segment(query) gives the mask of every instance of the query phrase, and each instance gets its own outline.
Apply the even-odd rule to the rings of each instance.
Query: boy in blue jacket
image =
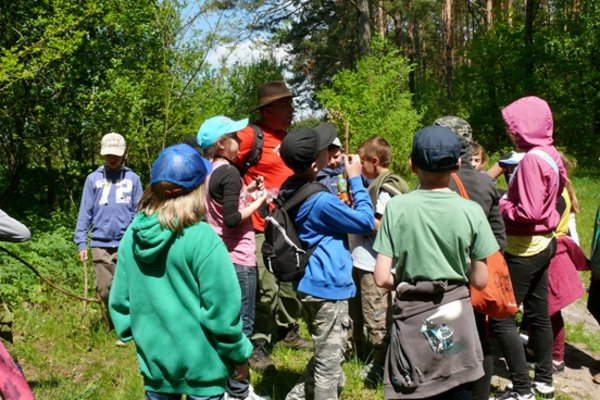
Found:
[[[135,215],[138,202],[143,191],[139,176],[124,164],[126,149],[125,139],[118,133],[107,133],[102,139],[100,153],[104,161],[103,165],[87,176],[84,187],[74,236],[74,240],[77,245],[80,259],[84,263],[88,258],[87,240],[88,232],[91,227],[91,247],[94,270],[96,281],[96,290],[106,307],[114,274],[119,243],[125,231]]]
[[[343,388],[345,380],[341,366],[343,360],[349,328],[348,299],[355,295],[356,289],[352,277],[352,262],[346,234],[370,234],[374,228],[373,210],[368,194],[361,181],[362,167],[358,155],[347,155],[344,160],[350,189],[354,200],[354,209],[350,208],[331,193],[325,191],[314,194],[301,205],[293,216],[295,229],[307,248],[314,248],[307,265],[304,276],[294,285],[303,304],[304,316],[314,343],[314,354],[304,371],[303,376],[287,395],[286,400],[311,398],[320,399],[336,399]],[[295,173],[282,184],[279,195],[285,199],[307,184],[315,180],[319,170],[328,164],[328,147],[335,139],[336,133],[330,124],[322,124],[313,129],[301,128],[287,135],[283,141],[280,152],[283,160]]]

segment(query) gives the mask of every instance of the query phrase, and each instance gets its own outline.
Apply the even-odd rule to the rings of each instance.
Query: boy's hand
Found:
[[[239,365],[236,366],[236,375],[234,379],[239,381],[244,380],[248,380],[249,378],[249,365],[246,361],[246,363]]]
[[[344,162],[346,173],[349,179],[358,176],[362,175],[362,167],[359,156],[355,154],[351,154],[347,155],[344,155]]]
[[[87,249],[84,249],[79,252],[80,261],[82,261],[83,262],[88,260],[88,254]]]

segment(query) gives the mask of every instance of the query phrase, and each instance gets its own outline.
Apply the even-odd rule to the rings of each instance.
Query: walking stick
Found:
[[[99,301],[99,307],[103,318],[106,324],[106,330],[107,334],[112,328],[112,326],[110,318],[108,314],[108,310],[107,310],[104,302],[101,298],[99,293],[97,292],[96,294]]]
[[[88,275],[87,260],[83,260],[85,261],[82,261],[83,267],[83,271],[84,297],[87,298],[88,296]],[[81,316],[82,320],[85,317],[87,309],[87,301],[83,301],[83,307]]]

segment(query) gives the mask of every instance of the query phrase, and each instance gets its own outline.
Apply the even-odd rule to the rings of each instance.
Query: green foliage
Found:
[[[46,278],[66,289],[78,293],[82,293],[82,272],[81,265],[76,258],[77,252],[72,240],[74,225],[66,226],[50,220],[42,232],[31,229],[35,239],[22,244],[1,244],[7,249],[33,266]],[[37,276],[18,260],[1,251],[0,256],[0,263],[3,267],[0,271],[0,296],[4,302],[10,304],[13,308],[23,303],[46,304],[48,300],[48,292],[53,290],[39,280]],[[70,221],[72,225],[75,221]]]
[[[595,161],[600,154],[600,141],[595,133],[600,125],[599,104],[600,75],[597,68],[598,63],[597,40],[600,36],[598,20],[600,16],[600,6],[595,1],[583,1],[581,10],[572,13],[556,11],[553,15],[537,15],[532,45],[527,47],[524,41],[524,22],[521,14],[515,14],[515,20],[510,23],[501,19],[489,30],[478,33],[467,48],[468,61],[455,69],[456,100],[447,108],[468,119],[474,129],[476,139],[489,150],[496,151],[511,144],[504,133],[504,124],[499,113],[502,107],[522,96],[535,95],[547,100],[553,111],[555,130],[554,138],[557,145],[566,147],[584,163]],[[426,105],[436,102],[436,96],[429,96]],[[533,61],[532,76],[528,74],[527,65]]]
[[[318,91],[317,96],[327,110],[332,120],[338,127],[338,132],[344,132],[344,127],[347,123],[349,134],[349,146],[352,152],[365,140],[376,135],[382,135],[390,144],[393,152],[392,170],[407,172],[406,161],[410,152],[413,134],[419,125],[422,114],[413,108],[411,101],[411,95],[408,90],[408,75],[411,68],[405,58],[401,57],[398,51],[381,40],[372,42],[372,53],[359,60],[355,69],[344,69],[339,71],[333,79],[331,86]]]

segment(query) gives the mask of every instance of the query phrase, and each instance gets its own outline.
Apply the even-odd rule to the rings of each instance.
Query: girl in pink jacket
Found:
[[[553,120],[550,108],[544,100],[532,96],[522,98],[510,104],[501,111],[510,137],[518,151],[526,153],[510,180],[507,195],[500,200],[500,211],[506,226],[507,242],[505,253],[517,302],[523,304],[532,331],[536,365],[533,386],[530,381],[525,352],[516,329],[514,318],[492,319],[492,329],[497,337],[511,374],[512,388],[496,397],[503,399],[534,399],[534,393],[546,398],[553,398],[554,390],[552,379],[552,329],[548,313],[548,265],[557,248],[554,233],[560,219],[556,204],[566,182],[566,172],[558,152],[553,145]]]

